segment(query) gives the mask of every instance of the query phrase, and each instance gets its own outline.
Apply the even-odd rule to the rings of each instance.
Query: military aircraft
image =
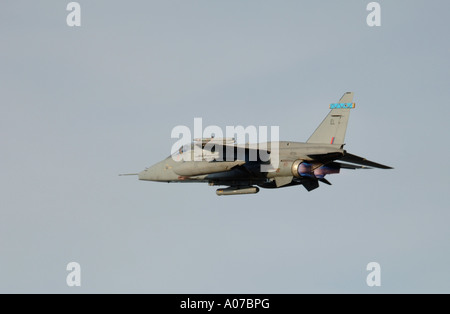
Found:
[[[306,143],[286,141],[270,142],[257,146],[249,144],[241,145],[235,143],[233,138],[208,138],[195,140],[192,144],[183,146],[174,154],[137,174],[127,175],[138,175],[139,180],[163,182],[203,182],[213,186],[227,186],[216,190],[216,195],[234,195],[259,193],[259,187],[268,189],[302,185],[307,191],[311,191],[319,187],[319,182],[330,185],[332,184],[324,177],[329,174],[337,174],[342,169],[368,169],[375,168],[388,169],[392,168],[349,153],[344,148],[344,142],[350,111],[355,105],[353,101],[353,92],[346,92],[338,102],[330,105],[331,110]],[[261,165],[271,165],[274,153],[278,154],[277,162],[271,171],[261,171]],[[270,157],[266,161],[259,157],[251,159],[252,151],[266,154]],[[193,157],[201,152],[201,158],[182,158],[187,156]]]

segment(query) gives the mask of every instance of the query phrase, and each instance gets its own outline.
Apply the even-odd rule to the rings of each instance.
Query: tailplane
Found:
[[[307,143],[324,144],[344,144],[345,135],[347,127],[350,111],[349,109],[355,108],[355,103],[353,103],[353,92],[346,92],[341,98],[338,103],[334,103],[330,105],[330,109],[332,109],[326,117],[315,131],[310,137],[307,141]]]

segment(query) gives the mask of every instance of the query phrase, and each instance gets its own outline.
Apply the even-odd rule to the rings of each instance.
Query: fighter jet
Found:
[[[273,189],[301,185],[309,192],[319,187],[319,182],[325,184],[332,185],[324,176],[340,173],[340,169],[369,169],[373,168],[388,169],[392,168],[349,153],[344,148],[344,141],[351,108],[355,108],[353,101],[353,92],[346,92],[339,101],[330,105],[331,110],[322,122],[305,143],[286,141],[269,142],[258,145],[247,144],[243,145],[236,144],[233,138],[207,138],[197,139],[191,144],[182,146],[172,155],[150,167],[134,175],[138,175],[139,180],[162,182],[182,182],[186,183],[199,182],[207,183],[212,186],[226,186],[216,190],[216,195],[234,195],[259,193],[260,188]],[[268,170],[262,170],[263,166],[267,166]],[[264,159],[259,156],[270,156]]]

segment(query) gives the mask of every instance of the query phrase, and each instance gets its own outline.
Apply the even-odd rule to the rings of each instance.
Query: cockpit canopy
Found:
[[[186,144],[184,145],[179,147],[179,149],[175,151],[172,155],[181,155],[181,154],[189,152],[193,150],[194,148],[194,144]]]

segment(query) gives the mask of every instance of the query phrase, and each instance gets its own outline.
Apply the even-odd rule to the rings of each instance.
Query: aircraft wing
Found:
[[[230,147],[246,149],[261,150],[265,151],[270,152],[270,143],[267,143],[265,150],[258,147],[262,144],[244,144],[226,143],[211,141],[212,142],[202,143],[196,143],[196,145],[201,146],[203,150],[204,149],[211,149],[214,145],[217,147]]]
[[[203,150],[210,151],[211,153],[218,152],[223,158],[223,160],[226,160],[226,154],[231,153],[236,156],[236,152],[240,151],[244,153],[248,156],[254,156],[255,159],[258,156],[265,156],[260,153],[263,152],[267,156],[270,152],[270,147],[267,147],[264,149],[258,147],[258,144],[232,144],[212,142],[209,144],[195,144],[201,146]],[[214,152],[212,150],[214,146]]]

